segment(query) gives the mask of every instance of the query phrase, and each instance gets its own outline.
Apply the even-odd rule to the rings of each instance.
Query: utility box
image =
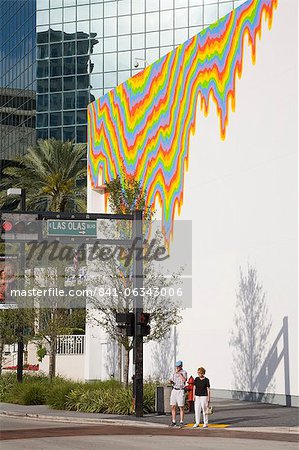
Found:
[[[165,414],[170,413],[170,398],[172,387],[170,386],[157,386],[156,390],[155,403],[155,408],[158,415],[162,415]]]
[[[169,386],[164,386],[164,409],[165,413],[169,413],[171,412],[170,403],[170,398],[172,390],[172,386],[171,385]]]

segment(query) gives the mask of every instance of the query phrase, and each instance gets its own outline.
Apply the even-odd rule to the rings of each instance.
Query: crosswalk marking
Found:
[[[226,428],[230,426],[227,424],[222,424],[210,423],[209,425],[208,423],[208,428]],[[192,428],[194,424],[195,423],[189,423],[191,424],[186,424],[185,427]],[[199,427],[203,428],[203,424],[200,424]]]

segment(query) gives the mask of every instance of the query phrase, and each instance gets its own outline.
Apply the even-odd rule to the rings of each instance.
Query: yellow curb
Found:
[[[230,426],[227,424],[216,424],[212,423],[214,424],[210,424],[209,423],[208,428],[226,428]],[[191,424],[186,424],[185,427],[189,427],[189,428],[193,427],[194,424],[193,423]],[[199,427],[203,428],[203,424],[200,424]]]

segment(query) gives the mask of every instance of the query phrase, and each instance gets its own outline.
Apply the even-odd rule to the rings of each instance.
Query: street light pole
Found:
[[[134,288],[136,288],[138,294],[134,299],[134,325],[135,331],[134,335],[133,360],[135,366],[134,383],[133,387],[134,391],[135,407],[135,413],[136,417],[143,417],[143,336],[138,331],[138,325],[141,321],[141,316],[143,312],[143,298],[141,295],[141,289],[143,286],[143,259],[137,254],[141,255],[143,247],[142,215],[142,211],[134,211],[133,230],[133,239],[137,244],[135,249],[134,256],[133,276]]]
[[[21,324],[17,324],[16,335],[17,333],[17,381],[22,384],[23,378],[23,360],[24,350],[23,327]],[[7,191],[7,195],[20,195],[20,211],[25,213],[26,207],[26,192],[25,188],[12,188]],[[26,263],[25,254],[25,242],[20,242],[20,267],[23,272],[22,282],[23,282],[25,286],[25,261]]]

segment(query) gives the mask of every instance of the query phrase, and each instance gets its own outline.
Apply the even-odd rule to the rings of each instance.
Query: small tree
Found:
[[[153,375],[154,379],[160,382],[166,382],[169,380],[173,370],[173,361],[174,357],[173,346],[173,340],[170,331],[160,342],[156,342],[153,349],[152,353],[153,369],[154,367]]]
[[[35,339],[39,345],[46,342],[46,349],[49,356],[49,377],[51,380],[55,377],[56,371],[57,339],[59,335],[69,334],[72,328],[80,328],[84,327],[86,314],[85,308],[72,309],[68,297],[59,296],[53,295],[42,300],[38,297],[35,299],[36,305],[35,311],[36,315],[36,327],[37,329]],[[40,289],[53,288],[58,288],[58,290],[65,290],[66,286],[65,282],[66,278],[65,272],[68,260],[56,261],[51,264],[46,262],[50,249],[43,254],[43,259],[39,264],[43,267],[37,268],[30,272],[31,276],[27,278],[27,284],[32,288]],[[34,264],[34,259],[30,264]]]
[[[105,261],[95,260],[91,271],[95,274],[90,284],[95,286],[105,286],[107,292],[117,292],[117,296],[98,296],[89,299],[94,306],[100,313],[99,318],[94,319],[105,331],[112,340],[116,341],[125,348],[124,380],[127,385],[130,357],[130,352],[133,347],[133,340],[117,327],[115,316],[117,312],[132,312],[134,305],[132,263],[125,264],[126,255],[122,258],[111,258]],[[143,298],[143,309],[151,315],[151,334],[145,338],[145,342],[150,340],[159,341],[165,337],[172,326],[181,322],[180,307],[170,296],[161,296],[161,289],[172,287],[179,284],[179,280],[182,269],[165,277],[152,257],[144,258],[144,286],[146,294]],[[137,209],[141,209],[145,218],[145,231],[149,229],[152,217],[151,208],[145,205],[146,191],[142,189],[140,182],[132,178],[119,177],[106,184],[109,195],[109,203],[113,213],[124,214],[129,214]],[[165,242],[162,233],[157,231],[153,240],[152,255],[156,254],[155,250]],[[123,223],[115,227],[123,238],[129,238],[129,232],[130,224]],[[110,225],[102,224],[102,233],[107,238],[112,238],[113,231]]]
[[[0,310],[0,373],[1,375],[3,364],[3,353],[4,345],[9,344],[13,344],[17,342],[19,333],[22,333],[24,343],[27,344],[34,334],[34,310],[31,308],[18,308],[14,309],[4,309]]]
[[[68,334],[70,329],[75,326],[81,318],[85,319],[85,310],[74,310],[70,312],[70,310],[64,307],[59,308],[57,305],[61,302],[61,298],[53,299],[53,308],[40,308],[37,312],[38,321],[39,325],[36,337],[37,342],[41,345],[41,341],[47,343],[46,349],[49,355],[49,377],[51,381],[56,375],[57,338],[60,335]]]
[[[268,310],[266,300],[266,296],[263,290],[263,286],[258,282],[256,269],[252,266],[248,265],[247,272],[245,275],[240,268],[240,275],[239,288],[237,294],[237,299],[236,310],[234,318],[235,328],[231,332],[230,346],[233,348],[233,366],[235,389],[247,392],[253,392],[256,386],[256,379],[264,359],[266,348],[267,339],[271,328],[271,321],[268,316]]]

